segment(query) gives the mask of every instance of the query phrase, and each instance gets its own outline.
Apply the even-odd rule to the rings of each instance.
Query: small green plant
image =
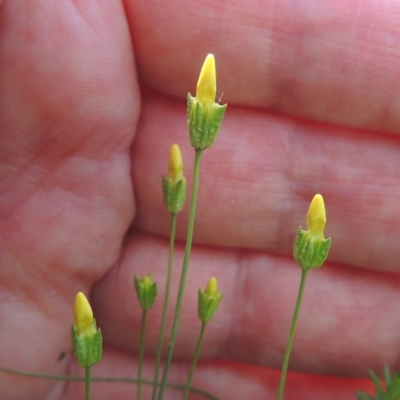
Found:
[[[91,376],[91,367],[100,361],[102,356],[102,337],[100,329],[97,328],[95,319],[93,317],[93,313],[89,303],[83,293],[79,292],[76,296],[74,310],[74,323],[71,328],[72,344],[74,354],[79,365],[85,369],[85,400],[90,400]]]
[[[142,278],[135,276],[134,281],[137,297],[139,301],[140,305],[142,309],[142,318],[140,339],[139,352],[139,363],[137,383],[137,399],[141,400],[142,396],[141,390],[142,376],[143,361],[144,357],[145,343],[146,332],[147,318],[147,313],[152,307],[156,298],[157,292],[157,286],[153,279],[150,273]]]
[[[307,275],[310,270],[318,268],[325,262],[331,245],[331,238],[325,239],[324,235],[324,231],[326,223],[326,217],[325,206],[323,198],[320,194],[314,196],[307,214],[307,230],[305,231],[299,226],[293,247],[294,258],[301,268],[301,279],[297,298],[283,362],[281,377],[279,385],[277,399],[282,400],[291,349],[293,344],[294,336],[304,291]]]
[[[374,383],[376,392],[374,397],[366,393],[361,391],[356,394],[357,400],[400,400],[400,371],[392,375],[388,366],[385,366],[383,373],[385,388],[382,385],[377,375],[372,371],[370,371],[370,377]]]
[[[191,383],[197,363],[201,348],[204,336],[206,325],[210,322],[214,315],[223,297],[223,294],[218,292],[218,286],[216,278],[212,277],[209,281],[204,291],[199,288],[198,301],[198,314],[200,321],[201,319],[202,324],[193,360],[185,388],[184,400],[187,400],[189,394]]]

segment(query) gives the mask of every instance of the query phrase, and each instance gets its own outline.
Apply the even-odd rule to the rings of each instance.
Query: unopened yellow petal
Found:
[[[80,291],[76,296],[75,300],[74,311],[74,322],[80,333],[92,327],[93,321],[93,313],[90,305],[84,294]]]
[[[316,194],[313,199],[310,205],[307,216],[307,223],[308,229],[312,234],[319,235],[323,235],[326,224],[326,215],[324,201],[322,195]]]
[[[169,163],[169,177],[175,182],[181,179],[183,175],[183,162],[181,152],[179,147],[177,144],[173,144],[171,148],[170,158]]]
[[[216,295],[214,294],[218,293],[218,286],[217,281],[215,277],[211,277],[206,287],[205,292],[207,294],[211,296],[212,295]]]
[[[196,97],[203,106],[215,102],[216,92],[216,76],[215,59],[212,54],[208,54],[202,67],[197,85]]]

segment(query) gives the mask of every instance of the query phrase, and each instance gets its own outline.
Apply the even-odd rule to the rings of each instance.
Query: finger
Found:
[[[342,263],[394,271],[399,271],[400,216],[398,210],[400,171],[396,166],[400,155],[400,141],[390,136],[339,129],[335,127],[288,119],[246,109],[230,107],[213,148],[204,152],[202,159],[198,207],[194,239],[199,243],[235,247],[262,249],[291,256],[294,237],[299,224],[305,228],[306,214],[312,197],[319,192],[325,197],[328,220],[326,234],[334,239],[329,259]],[[169,217],[162,200],[161,175],[166,173],[170,145],[176,141],[182,147],[186,177],[191,181],[193,150],[188,143],[185,121],[185,104],[152,92],[144,96],[143,111],[137,139],[133,148],[133,178],[137,191],[138,215],[135,223],[137,227],[151,233],[169,235]],[[178,237],[184,240],[189,207],[189,199],[179,218]]]
[[[190,359],[194,351],[200,325],[197,315],[197,303],[198,289],[204,287],[211,276],[215,276],[219,283],[220,290],[225,296],[214,318],[207,327],[201,355],[206,359],[220,358],[277,368],[281,366],[300,279],[300,268],[290,259],[252,251],[213,249],[196,245],[192,251],[178,336],[174,354],[179,359]],[[292,369],[305,372],[359,376],[367,375],[368,368],[381,372],[384,362],[397,369],[399,357],[397,349],[400,321],[396,316],[399,303],[400,278],[391,274],[352,269],[330,264],[309,273],[290,362]],[[141,314],[133,287],[133,274],[143,276],[150,273],[158,284],[158,298],[154,307],[149,313],[146,340],[148,351],[154,354],[158,337],[164,293],[168,241],[152,236],[138,234],[130,237],[120,265],[114,268],[94,288],[92,299],[99,325],[102,329],[106,342],[121,349],[138,351]],[[176,248],[171,293],[177,293],[181,264],[183,256],[183,247],[180,243]],[[166,346],[171,327],[175,298],[172,294],[164,345]]]
[[[143,81],[150,86],[166,93],[184,97],[189,90],[193,92],[199,69],[207,53],[215,53],[217,60],[219,94],[224,92],[224,99],[229,103],[266,108],[277,112],[341,124],[398,132],[400,99],[397,88],[400,82],[399,68],[400,50],[397,44],[399,40],[398,18],[400,5],[397,1],[387,1],[384,6],[373,0],[366,1],[334,2],[314,1],[311,6],[309,2],[254,2],[238,3],[227,0],[222,6],[212,1],[199,3],[175,0],[164,7],[149,1],[127,1],[127,14],[136,46],[140,71]]]
[[[201,388],[219,399],[241,400],[245,398],[259,400],[275,400],[279,378],[279,371],[241,364],[216,361],[210,362],[200,362],[195,372],[192,387]],[[332,378],[293,373],[289,373],[285,393],[285,399],[292,400],[302,398],[324,400],[332,400],[337,399],[346,400],[354,399],[354,392],[361,389],[371,390],[371,383],[358,379],[346,379]],[[124,377],[132,379],[137,377],[137,360],[124,353],[111,348],[107,347],[101,363],[92,368],[94,378],[101,376]],[[111,397],[124,398],[132,397],[136,392],[136,384],[118,383],[108,383],[92,382],[92,396],[99,400],[107,399]],[[168,383],[185,385],[188,372],[190,366],[188,362],[178,362],[171,365]],[[66,399],[75,399],[81,397],[83,388],[81,383],[68,382],[64,394]],[[154,362],[147,357],[143,371],[143,379],[153,380]],[[172,400],[182,396],[182,389],[178,390],[167,388],[164,393],[164,400]],[[153,388],[145,383],[142,387],[143,398],[150,398]],[[191,391],[190,399],[203,399],[206,398]],[[75,368],[70,372],[74,375],[82,375],[82,370]]]

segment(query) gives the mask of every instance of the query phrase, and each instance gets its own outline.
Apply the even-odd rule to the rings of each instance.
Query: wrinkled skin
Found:
[[[225,400],[274,399],[301,271],[290,255],[297,226],[304,225],[307,208],[315,192],[324,194],[328,220],[326,232],[333,242],[327,265],[309,274],[290,364],[293,371],[287,378],[286,399],[351,400],[356,389],[370,387],[365,380],[368,368],[380,372],[385,362],[393,369],[399,367],[400,307],[400,137],[400,29],[400,3],[393,0],[341,1],[200,1],[87,1],[3,0],[0,13],[0,365],[29,371],[82,374],[71,356],[70,329],[75,294],[81,290],[89,296],[105,342],[103,362],[93,368],[93,375],[135,376],[141,315],[133,288],[133,275],[152,273],[159,286],[159,297],[148,318],[147,355],[154,354],[164,291],[170,217],[163,206],[160,177],[166,173],[171,143],[180,143],[190,189],[193,154],[186,137],[186,92],[194,93],[198,75],[206,53],[216,54],[218,95],[230,105],[215,145],[203,154],[195,238],[175,356],[169,380],[184,383],[199,328],[196,312],[197,290],[215,275],[225,296],[216,316],[207,329],[201,361],[193,382]],[[82,385],[17,377],[0,373],[1,399],[83,399]],[[98,400],[136,398],[133,385],[94,384],[92,397]],[[178,284],[189,205],[179,218],[172,291]],[[143,376],[152,378],[153,358],[147,358]],[[165,399],[181,398],[177,392],[167,390]]]

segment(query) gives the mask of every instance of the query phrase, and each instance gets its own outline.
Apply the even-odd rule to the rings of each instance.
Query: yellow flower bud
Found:
[[[324,231],[326,223],[326,218],[325,207],[323,197],[319,194],[314,196],[307,214],[307,224],[308,230],[304,231],[300,226],[297,232],[293,248],[294,253],[294,257],[303,270],[306,271],[312,269],[319,268],[325,261],[328,255],[331,243],[331,238],[325,239],[324,235]]]
[[[152,281],[151,275],[147,275],[145,276],[141,279],[141,283],[145,286],[144,287],[148,288],[149,287],[153,284],[153,279]]]
[[[157,292],[157,285],[153,280],[151,274],[149,274],[141,278],[136,275],[135,274],[134,281],[137,296],[140,304],[143,310],[149,310],[153,305],[156,298]]]
[[[307,215],[307,224],[308,230],[311,234],[316,235],[323,235],[326,224],[326,215],[324,201],[322,195],[316,194],[313,199],[310,205]]]
[[[216,92],[216,76],[215,59],[212,54],[208,54],[202,67],[197,85],[196,97],[203,106],[210,104],[215,102]]]
[[[74,322],[77,328],[79,334],[88,330],[92,328],[93,322],[93,313],[90,305],[84,294],[80,291],[76,296],[75,300],[74,311]]]
[[[181,152],[179,147],[177,144],[173,144],[171,148],[169,163],[169,178],[174,182],[176,182],[183,178],[183,162]]]
[[[216,278],[212,277],[208,282],[205,290],[199,290],[198,297],[198,315],[200,319],[203,323],[208,323],[213,317],[223,297],[223,294],[218,292],[218,287]]]
[[[169,211],[174,214],[180,212],[183,208],[186,197],[186,180],[183,174],[183,162],[181,152],[179,147],[177,144],[173,144],[171,148],[169,163],[168,170],[169,168],[169,176],[167,177],[163,176],[162,180],[164,201]]]
[[[210,296],[215,295],[218,291],[218,286],[217,281],[215,277],[211,277],[206,287],[204,293]]]
[[[226,105],[220,105],[215,102],[216,92],[216,73],[215,60],[213,55],[209,54],[206,58],[201,70],[197,86],[196,97],[191,96],[188,92],[187,103],[189,136],[192,147],[197,151],[201,151],[211,147],[214,142],[226,110]]]

